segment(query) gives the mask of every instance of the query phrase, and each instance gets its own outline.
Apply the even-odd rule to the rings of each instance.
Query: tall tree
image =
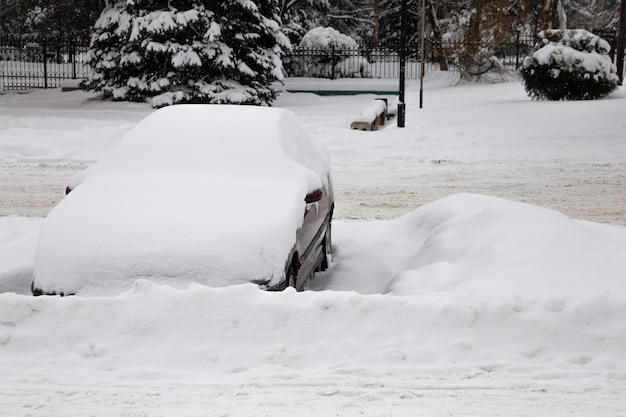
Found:
[[[379,0],[331,0],[331,11],[324,17],[325,25],[333,28],[360,41],[369,41],[373,40],[378,30],[377,25],[377,20],[378,16],[375,15],[375,10],[379,5]]]
[[[383,43],[393,46],[397,46],[401,38],[401,17],[402,13],[401,0],[381,0],[381,9],[383,10],[380,16],[380,37]],[[406,5],[406,31],[407,55],[411,55],[416,53],[419,40],[418,26],[420,5],[419,0],[407,0]]]
[[[617,67],[617,74],[619,78],[619,84],[622,85],[624,77],[624,52],[626,45],[626,0],[621,0],[620,11],[619,27],[618,31],[617,48],[617,57],[616,61]]]
[[[105,0],[10,0],[0,6],[1,17],[0,28],[4,33],[27,35],[34,37],[41,37],[48,36],[70,38],[87,38],[96,20],[106,5]]]
[[[449,68],[448,63],[447,54],[443,46],[443,37],[439,14],[440,13],[437,8],[437,4],[436,0],[426,0],[425,7],[425,17],[429,23],[432,30],[432,38],[431,43],[432,49],[431,53],[435,60],[438,61],[440,70],[444,71],[448,71]],[[424,37],[426,34],[422,34]]]
[[[285,49],[290,47],[289,41],[282,32],[276,4],[271,0],[182,0],[176,2],[176,9],[169,0],[117,0],[102,13],[96,25],[87,61],[94,74],[84,84],[84,89],[104,92],[104,97],[112,97],[117,100],[144,101],[149,98],[156,107],[181,102],[256,104],[269,104],[277,97],[277,92],[272,86],[273,81],[282,80],[282,57]]]
[[[319,26],[325,26],[325,21],[324,17],[331,11],[330,0],[278,0],[279,16],[284,26],[284,30],[293,44],[297,44],[305,33],[309,30]]]

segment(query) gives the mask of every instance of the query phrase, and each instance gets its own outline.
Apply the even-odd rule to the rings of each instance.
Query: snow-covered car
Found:
[[[291,111],[266,107],[188,104],[163,108],[146,117],[127,133],[110,155],[73,177],[69,183],[66,196],[49,214],[43,223],[35,257],[32,288],[35,295],[46,294],[114,295],[130,289],[137,280],[145,279],[179,288],[195,282],[209,286],[226,286],[252,282],[265,289],[278,290],[291,286],[303,290],[316,271],[328,267],[331,249],[331,225],[334,203],[328,156],[311,141]]]

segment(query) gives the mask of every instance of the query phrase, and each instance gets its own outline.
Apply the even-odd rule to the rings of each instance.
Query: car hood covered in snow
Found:
[[[305,205],[304,196],[315,189],[328,186],[329,161],[310,140],[289,111],[258,107],[215,105],[179,105],[158,110],[134,127],[108,157],[74,177],[70,182],[71,192],[51,211],[42,228],[34,268],[35,285],[46,292],[90,294],[114,294],[130,288],[136,279],[146,279],[178,287],[186,287],[191,281],[214,286],[232,285],[262,279],[278,283],[284,274],[285,262],[295,242],[295,231],[301,226]]]

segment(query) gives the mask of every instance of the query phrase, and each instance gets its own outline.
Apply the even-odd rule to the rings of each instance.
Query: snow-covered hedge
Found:
[[[284,50],[290,48],[290,42],[281,31],[280,21],[273,0],[186,0],[169,3],[147,0],[115,0],[104,10],[95,25],[87,61],[94,74],[83,85],[83,89],[103,92],[104,96],[117,100],[140,101],[151,100],[153,106],[158,107],[183,102],[250,104],[270,104],[278,95],[271,83],[283,79],[282,59]]]
[[[529,96],[535,99],[562,100],[585,100],[601,98],[618,88],[618,77],[616,73],[616,69],[609,56],[610,46],[605,40],[585,30],[580,29],[566,30],[558,30],[552,29],[541,32],[539,36],[541,41],[534,53],[530,56],[525,58],[521,72],[525,88]]]
[[[295,62],[294,65],[306,68],[296,68],[296,73],[304,73],[308,76],[333,78],[340,77],[354,78],[371,77],[370,65],[367,59],[359,54],[359,47],[357,42],[349,36],[343,34],[331,27],[317,27],[304,34],[297,48],[308,51],[305,62]]]
[[[306,48],[318,48],[323,49],[335,47],[338,48],[355,48],[358,46],[356,41],[349,36],[343,34],[331,27],[316,27],[305,34],[302,38],[299,44],[299,47]]]

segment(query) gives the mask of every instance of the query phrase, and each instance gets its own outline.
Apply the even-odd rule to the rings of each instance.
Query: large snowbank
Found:
[[[393,277],[389,289],[396,294],[417,294],[442,291],[458,291],[497,294],[510,294],[526,297],[553,297],[571,294],[626,293],[626,229],[606,226],[595,223],[573,221],[560,213],[539,207],[482,196],[460,194],[423,206],[399,221],[402,230],[413,231],[408,238],[402,240],[404,249],[408,254],[404,271]],[[542,270],[537,270],[536,265],[542,265]]]
[[[374,97],[321,97],[305,94],[284,94],[279,105],[293,110],[315,141],[329,147],[338,194],[337,217],[333,230],[334,260],[329,270],[315,278],[313,292],[265,293],[248,284],[219,289],[198,285],[178,290],[139,280],[129,292],[115,297],[34,297],[10,292],[0,295],[0,414],[55,417],[122,416],[288,415],[293,416],[448,416],[617,417],[626,409],[625,325],[626,321],[624,198],[623,182],[626,159],[620,115],[626,95],[621,90],[610,99],[593,102],[530,102],[517,82],[505,85],[467,86],[426,91],[424,110],[417,110],[417,90],[408,85],[407,128],[397,129],[392,122],[376,133],[351,131],[348,125],[355,111]],[[100,159],[114,147],[118,135],[152,110],[128,103],[114,104],[84,100],[84,93],[37,92],[24,96],[1,96],[0,158],[2,177],[25,184],[23,172],[53,172],[50,167],[79,164]],[[27,275],[41,218],[13,217],[0,218],[0,275],[8,287]],[[560,211],[512,201],[535,199]],[[599,213],[617,225],[587,222]],[[476,194],[485,189],[511,199]],[[582,191],[592,188],[592,200]],[[367,220],[382,214],[387,220]],[[23,293],[23,285],[9,290]]]

